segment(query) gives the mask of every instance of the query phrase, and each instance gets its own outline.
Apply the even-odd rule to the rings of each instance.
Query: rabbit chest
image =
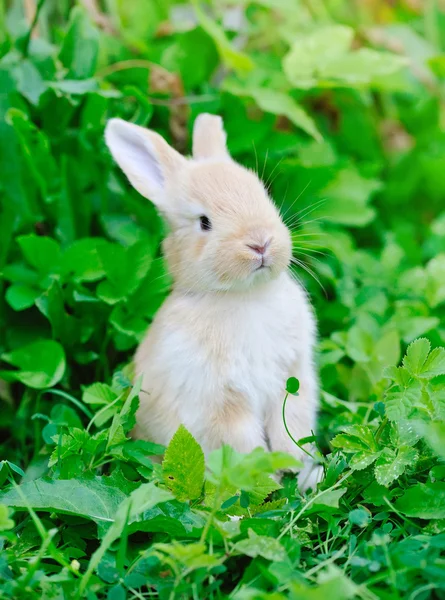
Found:
[[[186,296],[172,295],[163,306],[136,356],[136,370],[144,376],[143,388],[149,392],[152,403],[161,396],[165,397],[182,422],[193,429],[205,410],[217,409],[234,396],[257,414],[262,414],[269,399],[284,398],[286,378],[294,374],[292,370],[310,342],[313,327],[311,314],[304,292],[285,274],[273,286],[244,295]]]

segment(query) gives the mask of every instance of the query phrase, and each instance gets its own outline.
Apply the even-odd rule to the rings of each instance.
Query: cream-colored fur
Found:
[[[163,304],[135,356],[136,373],[144,375],[135,435],[166,445],[181,423],[189,429],[207,453],[225,443],[243,453],[260,446],[288,452],[302,459],[302,454],[286,433],[282,419],[282,405],[287,377],[296,376],[301,382],[300,395],[289,399],[287,405],[287,424],[296,439],[309,435],[315,429],[317,406],[317,384],[313,361],[313,349],[316,331],[312,310],[305,293],[288,272],[291,256],[290,235],[258,176],[231,160],[225,144],[226,138],[220,117],[205,114],[197,118],[194,130],[192,159],[180,155],[157,134],[117,119],[110,120],[106,130],[106,141],[116,161],[139,192],[154,202],[169,222],[171,231],[164,243],[164,252],[174,279],[173,292]],[[202,230],[201,216],[210,219],[212,230]],[[267,246],[262,256],[254,247]]]

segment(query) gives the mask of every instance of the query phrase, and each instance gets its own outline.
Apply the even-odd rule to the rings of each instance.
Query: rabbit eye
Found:
[[[212,224],[210,220],[207,216],[203,215],[201,216],[200,217],[200,222],[201,230],[206,231],[208,231],[212,229]]]

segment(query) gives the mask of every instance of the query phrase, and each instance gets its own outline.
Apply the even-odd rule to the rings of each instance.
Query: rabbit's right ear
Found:
[[[216,158],[223,159],[230,158],[226,144],[226,132],[224,131],[222,117],[206,113],[202,113],[195,120],[193,131],[193,144],[192,153],[194,159]]]
[[[108,121],[105,131],[105,139],[108,147],[113,157],[133,186],[140,194],[149,199],[161,209],[165,209],[167,201],[165,191],[167,179],[174,177],[183,166],[187,163],[186,159],[170,146],[159,134],[136,125],[117,118]]]

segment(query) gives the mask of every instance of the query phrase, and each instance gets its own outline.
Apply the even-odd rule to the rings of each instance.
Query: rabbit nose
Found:
[[[262,245],[258,244],[247,244],[248,247],[261,256],[263,256],[265,253],[270,244],[270,240],[267,241],[267,242]]]

